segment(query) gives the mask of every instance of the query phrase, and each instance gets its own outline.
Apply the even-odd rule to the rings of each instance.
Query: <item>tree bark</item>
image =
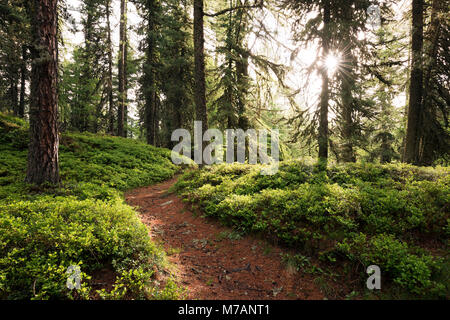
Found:
[[[195,70],[195,90],[196,120],[202,122],[202,132],[205,133],[208,129],[208,127],[206,97],[206,77],[205,73],[204,36],[204,13],[203,0],[194,0],[194,48]]]
[[[437,120],[436,109],[433,105],[433,72],[436,68],[438,56],[439,44],[439,39],[442,32],[442,28],[439,13],[443,7],[440,0],[432,0],[431,7],[430,22],[426,33],[429,38],[427,42],[428,44],[424,50],[424,58],[423,75],[424,79],[423,86],[424,87],[422,101],[422,110],[421,122],[419,127],[418,160],[418,164],[427,166],[431,166],[435,160],[439,157],[439,152],[435,152],[439,145],[439,138],[444,135],[435,128],[438,128]]]
[[[128,71],[127,73],[128,68],[127,64],[128,56],[128,46],[129,48],[128,37],[127,32],[125,32],[125,40],[124,57],[124,61],[123,65],[124,73],[123,75],[124,79],[124,126],[124,132],[123,136],[126,138],[128,137]]]
[[[58,160],[59,139],[57,121],[58,113],[57,78],[57,0],[33,0],[32,17],[32,29],[33,45],[31,49],[32,64],[31,85],[30,122],[30,141],[28,156],[28,164],[26,182],[39,185],[46,183],[56,184],[60,182]]]
[[[147,29],[147,59],[146,64],[144,67],[144,84],[145,106],[145,115],[146,137],[147,143],[154,146],[156,143],[156,127],[155,123],[156,117],[156,87],[155,82],[156,80],[154,66],[155,62],[156,42],[155,38],[156,18],[156,5],[155,0],[148,0],[147,5],[148,14]]]
[[[328,71],[324,64],[321,69],[322,83],[322,91],[320,97],[320,108],[319,131],[318,141],[319,149],[319,159],[324,160],[328,160],[328,137],[329,133],[328,124],[328,116],[329,94],[329,82]],[[325,60],[329,53],[329,26],[331,18],[330,8],[330,4],[329,0],[323,0],[323,21],[324,25],[323,29],[322,40],[323,60]]]
[[[352,8],[350,5],[342,8],[343,16],[343,41],[343,65],[344,70],[340,74],[342,85],[341,83],[342,121],[342,132],[341,132],[343,141],[342,158],[343,162],[356,162],[353,139],[354,139],[354,124],[352,114],[353,116],[354,103],[353,92],[355,84],[355,77],[354,72],[355,62],[355,58],[352,53],[353,44],[350,37],[351,29],[350,24],[353,18],[352,15]]]
[[[111,25],[110,20],[111,0],[108,0],[106,6],[107,28],[107,34],[108,40],[107,38],[108,52],[108,76],[107,83],[109,111],[109,126],[108,130],[110,134],[114,134],[114,112],[113,91],[113,87],[112,83],[113,77],[112,65],[113,67],[112,54],[112,50]]]
[[[410,90],[408,118],[404,156],[404,162],[413,164],[417,164],[418,160],[419,142],[419,129],[422,110],[423,94],[423,21],[424,17],[423,12],[424,3],[423,0],[412,0],[412,62],[410,82]]]
[[[119,45],[119,69],[118,73],[119,89],[119,94],[118,117],[118,128],[117,132],[118,136],[124,136],[124,128],[125,116],[124,112],[126,103],[125,100],[125,57],[126,36],[127,12],[127,0],[121,0],[120,30],[119,33],[120,40]]]

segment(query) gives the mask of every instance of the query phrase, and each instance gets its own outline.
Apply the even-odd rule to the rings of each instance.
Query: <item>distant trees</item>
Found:
[[[58,72],[57,61],[57,48],[58,44],[57,37],[58,24],[57,13],[58,0],[33,0],[30,4],[32,35],[31,57],[32,61],[31,84],[30,121],[30,143],[28,155],[28,165],[26,177],[26,182],[40,185],[48,182],[54,184],[60,183],[58,155],[59,145],[57,77]]]
[[[395,106],[395,98],[405,85],[407,70],[403,62],[407,60],[407,53],[403,51],[408,45],[408,41],[406,35],[396,29],[394,34],[393,26],[386,25],[376,31],[376,39],[373,43],[376,48],[370,64],[368,62],[365,66],[370,72],[371,76],[361,83],[363,91],[372,91],[373,93],[368,95],[368,99],[372,105],[371,109],[373,113],[373,117],[362,124],[366,129],[365,142],[363,146],[368,154],[368,161],[374,161],[378,158],[381,163],[389,163],[395,160],[401,160],[403,134],[402,129],[404,122],[403,115],[404,109]],[[403,38],[400,42],[399,38]]]
[[[308,135],[313,135],[317,136],[318,154],[319,159],[327,160],[329,156],[329,120],[330,100],[331,96],[329,72],[326,65],[326,61],[333,49],[333,35],[336,27],[335,16],[333,13],[333,5],[332,1],[328,0],[306,1],[302,2],[287,0],[283,2],[282,7],[286,8],[295,14],[295,18],[297,22],[305,19],[307,27],[303,30],[293,30],[296,38],[300,44],[302,36],[306,38],[306,42],[310,43],[317,40],[320,44],[320,53],[310,70],[319,72],[322,82],[318,108],[316,110],[314,120],[303,134]],[[307,14],[313,10],[319,11],[318,17],[308,19]],[[304,119],[299,121],[303,123]],[[322,23],[322,28],[319,27]]]
[[[112,35],[112,24],[111,19],[113,7],[116,2],[112,0],[82,0],[80,9],[82,30],[84,37],[83,45],[74,49],[70,60],[63,60],[61,71],[61,80],[59,84],[61,93],[60,106],[64,128],[70,130],[96,132],[104,132],[125,137],[128,136],[128,90],[133,77],[137,71],[133,66],[129,67],[126,63],[135,58],[127,37],[127,1],[120,3],[121,7],[119,42],[118,50],[114,50]]]
[[[192,26],[189,12],[191,8],[188,1],[169,0],[162,4],[163,11],[167,13],[161,17],[161,35],[158,41],[158,45],[160,52],[160,67],[158,73],[159,92],[161,93],[160,116],[161,127],[159,135],[159,141],[161,146],[172,148],[175,144],[171,140],[172,131],[181,128],[193,130],[193,120],[195,116],[194,89],[194,67]]]
[[[60,103],[61,114],[65,129],[81,131],[98,132],[111,129],[111,116],[107,111],[112,109],[112,49],[110,40],[110,26],[109,19],[111,10],[110,5],[112,0],[83,0],[80,7],[81,17],[81,23],[84,40],[82,46],[74,48],[71,60],[62,60],[61,79],[59,84],[61,96]]]
[[[140,10],[144,21],[140,31],[144,38],[139,49],[144,52],[144,61],[142,67],[142,76],[140,80],[140,86],[141,96],[144,100],[140,115],[145,133],[145,139],[149,145],[156,145],[157,135],[157,105],[158,101],[157,92],[157,54],[157,31],[159,27],[160,11],[160,6],[159,1],[153,0],[140,0],[136,2]]]
[[[25,115],[25,110],[27,103],[27,83],[29,79],[29,48],[31,44],[29,9],[30,5],[28,1],[23,0],[11,2],[0,2],[0,110],[6,111],[12,111],[15,115],[23,118]]]
[[[250,53],[247,45],[250,17],[249,13],[250,9],[244,6],[249,5],[249,1],[232,0],[225,4],[229,8],[244,7],[240,9],[231,10],[224,14],[217,17],[215,21],[214,26],[216,37],[220,43],[216,50],[216,55],[221,58],[221,63],[217,66],[218,82],[213,89],[218,92],[218,97],[213,101],[208,102],[214,107],[214,113],[210,118],[215,121],[219,125],[228,128],[248,130],[248,121],[245,113],[250,102],[248,98],[248,92],[250,85],[249,71]]]
[[[81,24],[71,26],[84,34],[83,43],[67,54],[62,33],[57,34],[62,54],[57,83],[60,129],[114,134],[125,137],[137,137],[154,146],[172,147],[171,134],[176,128],[185,128],[192,131],[194,120],[203,121],[203,133],[211,126],[222,128],[239,128],[285,126],[282,141],[291,144],[300,142],[307,147],[292,154],[318,155],[319,159],[334,159],[338,162],[354,162],[360,159],[384,162],[396,160],[421,165],[447,162],[450,143],[448,127],[449,93],[449,15],[445,0],[411,0],[412,12],[397,23],[402,25],[412,20],[411,42],[408,43],[409,28],[397,31],[393,26],[393,6],[397,1],[345,0],[307,0],[303,1],[243,0],[212,1],[198,0],[80,0]],[[41,61],[31,33],[35,1],[0,1],[0,109],[25,118],[30,109],[30,124],[36,119],[37,103],[31,95],[37,89],[30,79],[30,67],[39,68],[32,60]],[[268,45],[275,44],[291,53],[291,64],[298,63],[296,56],[303,47],[318,47],[317,58],[301,71],[305,78],[316,77],[317,101],[297,104],[301,88],[291,88],[285,83],[288,66],[265,53],[255,53],[249,39]],[[262,20],[268,13],[292,29],[294,43],[281,45]],[[127,20],[129,7],[135,6],[144,21],[136,30],[141,40],[138,48],[127,36],[135,30]],[[368,7],[375,4],[380,7],[382,26],[376,31],[368,27]],[[61,19],[57,29],[69,25],[70,10],[64,0],[54,9]],[[119,38],[113,41],[113,8],[120,8]],[[338,58],[336,71],[332,73],[327,62],[331,57]],[[397,105],[402,91],[407,93],[407,105]],[[291,109],[276,106],[281,95]],[[138,113],[130,111],[133,105]]]
[[[376,30],[368,29],[368,7],[373,4],[380,6],[382,29],[390,24],[393,1],[383,2],[375,2],[362,0],[346,1],[331,1],[323,0],[297,1],[285,0],[281,7],[290,10],[296,20],[296,25],[303,27],[294,31],[299,44],[321,43],[321,60],[317,59],[308,70],[313,71],[318,70],[322,80],[322,90],[318,107],[312,121],[306,119],[310,114],[293,115],[296,121],[303,124],[303,137],[317,135],[320,159],[329,157],[328,149],[330,148],[337,161],[352,162],[357,160],[357,150],[364,152],[372,152],[366,148],[369,143],[380,143],[381,162],[386,162],[398,157],[392,147],[396,132],[388,132],[392,126],[386,125],[380,126],[379,118],[383,115],[392,114],[392,97],[379,92],[375,95],[363,89],[369,79],[375,79],[384,85],[379,90],[392,91],[393,85],[398,86],[399,79],[392,79],[393,66],[406,66],[407,59],[398,55],[398,51],[384,52],[383,56],[378,53],[388,46],[401,43],[402,37],[399,31],[396,35],[378,42],[373,40],[376,36]],[[439,158],[448,156],[449,145],[448,122],[448,68],[442,68],[450,58],[445,48],[448,44],[448,14],[445,10],[444,1],[434,0],[426,3],[420,0],[412,0],[412,11],[411,73],[408,94],[409,107],[407,114],[407,126],[404,150],[397,150],[403,154],[403,160],[410,163],[430,165]],[[337,72],[331,80],[325,69],[324,60],[329,53],[339,53],[340,59]],[[376,126],[380,131],[372,142],[366,140]],[[312,11],[321,12],[317,16],[309,15]],[[328,111],[333,111],[334,116],[330,119]],[[406,47],[396,49],[405,51]]]

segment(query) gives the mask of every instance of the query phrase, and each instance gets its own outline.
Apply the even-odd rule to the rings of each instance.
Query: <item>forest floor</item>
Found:
[[[215,300],[250,300],[255,299],[266,300],[275,299],[279,300],[300,299],[323,300],[324,296],[314,280],[314,276],[310,274],[305,274],[288,267],[282,260],[281,256],[289,251],[252,236],[243,237],[213,220],[202,216],[194,211],[175,194],[169,192],[170,188],[178,179],[174,178],[168,181],[156,185],[140,188],[126,193],[126,200],[130,205],[138,208],[143,222],[150,227],[150,234],[152,239],[162,244],[169,256],[169,260],[174,267],[174,272],[178,282],[186,291],[186,299]]]

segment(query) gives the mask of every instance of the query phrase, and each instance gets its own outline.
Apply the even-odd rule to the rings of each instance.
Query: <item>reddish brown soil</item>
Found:
[[[267,299],[322,299],[325,297],[316,286],[312,275],[289,270],[283,263],[280,254],[285,252],[283,249],[269,244],[263,240],[252,237],[246,237],[233,241],[229,235],[231,230],[220,225],[216,222],[193,213],[186,204],[174,194],[168,193],[168,189],[176,182],[175,178],[160,184],[139,189],[126,193],[126,200],[130,205],[138,207],[143,222],[149,226],[151,237],[156,241],[162,242],[166,250],[170,254],[169,259],[176,269],[175,275],[179,280],[179,284],[187,290],[187,299],[216,300],[234,299],[238,300]]]

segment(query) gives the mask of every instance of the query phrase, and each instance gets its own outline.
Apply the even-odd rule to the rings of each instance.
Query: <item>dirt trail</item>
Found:
[[[227,299],[244,300],[261,299],[324,299],[323,295],[314,283],[314,278],[310,275],[288,270],[281,260],[280,254],[284,252],[281,248],[270,245],[263,240],[252,237],[239,238],[231,229],[221,226],[213,220],[204,218],[193,213],[185,203],[174,194],[169,194],[168,189],[177,181],[174,179],[152,186],[137,189],[126,194],[126,201],[133,206],[138,206],[142,221],[150,227],[152,238],[157,241],[162,241],[166,250],[170,253],[169,260],[177,267],[176,275],[181,285],[187,289],[187,299],[223,300]]]

